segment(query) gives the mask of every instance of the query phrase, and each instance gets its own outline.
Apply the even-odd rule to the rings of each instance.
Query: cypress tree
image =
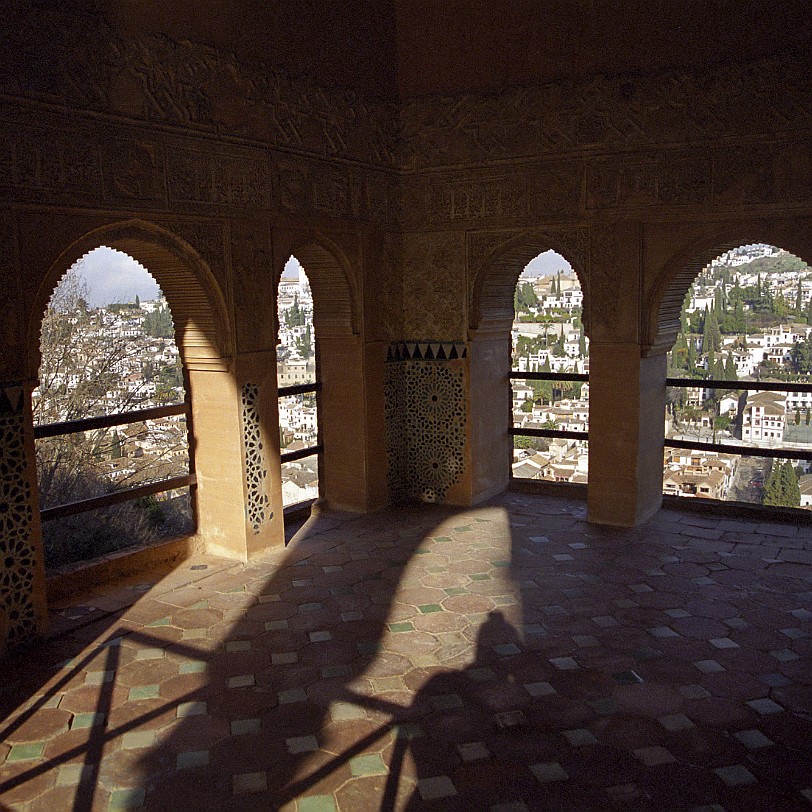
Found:
[[[800,489],[797,475],[794,468],[790,462],[786,462],[782,465],[781,472],[781,476],[782,488],[786,506],[793,507],[800,507]]]
[[[689,336],[688,342],[687,361],[687,370],[690,377],[694,377],[696,374],[696,343],[693,336]]]

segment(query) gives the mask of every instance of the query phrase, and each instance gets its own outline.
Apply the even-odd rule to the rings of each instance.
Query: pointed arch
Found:
[[[289,251],[299,262],[304,269],[310,284],[314,303],[314,328],[318,337],[355,335],[359,333],[359,322],[357,302],[357,290],[350,269],[349,262],[341,249],[325,237],[306,237],[292,244]],[[281,267],[274,282],[278,286],[282,271]]]
[[[487,255],[479,268],[474,270],[474,279],[471,292],[470,311],[470,329],[510,329],[514,316],[514,294],[519,277],[528,263],[538,255],[549,250],[556,252],[569,262],[577,276],[584,295],[583,314],[588,315],[588,286],[584,268],[585,262],[581,251],[575,251],[567,238],[544,232],[526,232],[507,240]],[[588,320],[584,318],[585,331],[589,334]]]
[[[177,342],[184,365],[191,369],[225,369],[232,354],[231,330],[225,299],[205,261],[186,241],[161,226],[141,220],[135,219],[113,223],[91,230],[75,241],[54,260],[38,289],[28,323],[28,374],[32,379],[36,378],[40,364],[40,332],[43,317],[54,290],[68,269],[80,259],[98,247],[105,246],[127,254],[147,269],[161,287],[173,317]]]
[[[809,223],[793,227],[781,222],[762,222],[755,223],[735,224],[718,228],[682,246],[660,270],[658,280],[644,306],[644,355],[655,355],[667,352],[673,346],[680,328],[680,313],[683,301],[694,280],[711,261],[728,251],[741,246],[761,243],[781,248],[808,263],[812,257],[812,236]]]

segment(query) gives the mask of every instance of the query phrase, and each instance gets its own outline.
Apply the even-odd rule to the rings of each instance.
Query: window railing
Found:
[[[321,434],[320,426],[317,422],[317,434],[319,438],[315,445],[289,452],[280,453],[280,461],[283,463],[296,461],[323,452],[324,448],[320,438]],[[316,394],[321,391],[321,382],[313,382],[315,383],[293,385],[278,388],[278,398],[308,394]]]
[[[513,437],[510,461],[511,481],[515,483],[531,481],[553,483],[558,487],[583,487],[587,477],[587,462],[584,458],[589,433],[580,426],[588,427],[588,409],[582,404],[568,415],[564,412],[533,416],[534,408],[524,413],[535,426],[518,425],[516,406],[521,399],[516,397],[512,386],[509,435]],[[511,370],[509,377],[511,381],[544,382],[548,384],[545,400],[549,401],[551,410],[560,409],[560,402],[570,399],[579,400],[581,394],[567,391],[574,385],[588,383],[589,375],[581,373],[561,373]],[[526,397],[523,403],[535,403],[535,391],[531,397]],[[554,450],[552,444],[544,444],[544,440],[558,441]],[[568,428],[557,427],[562,420]]]
[[[187,475],[164,478],[132,487],[113,491],[100,496],[87,498],[42,509],[40,515],[42,521],[47,522],[114,505],[190,486],[195,486],[197,482],[196,476],[191,469]],[[190,406],[188,402],[63,422],[38,425],[34,426],[34,439],[44,439],[121,426],[178,415],[184,415],[189,423],[190,419]]]
[[[509,377],[512,380],[540,381],[564,383],[588,383],[590,375],[581,373],[560,373],[511,370]],[[513,416],[511,412],[511,425],[508,432],[512,436],[519,436],[581,440],[588,441],[588,431],[575,431],[559,429],[538,429],[517,427],[513,425]],[[562,395],[558,400],[564,399],[563,390]],[[555,390],[552,397],[555,401]]]
[[[286,464],[294,463],[300,460],[315,456],[317,460],[316,467],[317,478],[316,483],[322,479],[322,471],[324,446],[322,441],[321,418],[319,402],[316,396],[316,444],[292,451],[281,451],[280,460],[283,470],[283,478]],[[315,382],[278,387],[278,397],[281,404],[283,398],[294,396],[309,395],[317,396],[321,389],[321,382]],[[316,500],[315,496],[308,497],[285,504],[285,492],[283,486],[283,509],[286,517],[293,517],[306,514],[310,507]]]
[[[696,441],[665,438],[665,447],[686,450],[711,451],[742,456],[812,461],[812,450],[782,445],[767,447],[745,443],[743,439],[740,443],[730,443],[698,440]],[[742,391],[812,393],[812,383],[765,381],[737,381],[710,379],[666,378],[666,385],[674,388],[733,391]]]

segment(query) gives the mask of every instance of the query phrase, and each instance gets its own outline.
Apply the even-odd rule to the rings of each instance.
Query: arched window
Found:
[[[52,571],[60,567],[171,536],[187,535],[194,530],[189,487],[193,479],[187,431],[188,410],[185,376],[170,310],[156,281],[130,255],[101,246],[85,255],[67,271],[53,292],[41,327],[39,385],[33,393],[37,467],[46,569]]]
[[[812,496],[812,300],[812,269],[805,261],[776,246],[759,243],[739,246],[721,253],[695,276],[682,303],[679,332],[668,357],[668,384],[663,493],[675,496],[735,501],[787,507],[812,507],[812,498],[802,499],[802,492]]]
[[[588,379],[589,364],[588,343],[582,319],[583,299],[580,283],[569,262],[556,252],[548,250],[531,260],[520,275],[514,292],[514,317],[511,334],[512,382],[511,404],[513,445],[512,474],[514,478],[586,484],[588,469],[587,433],[589,420]]]
[[[308,505],[320,496],[321,439],[319,413],[320,409],[320,389],[319,360],[313,316],[313,297],[309,280],[304,269],[295,257],[291,256],[280,279],[277,301],[278,305],[279,342],[277,352],[277,381],[279,390],[279,423],[282,469],[282,499],[284,507]]]

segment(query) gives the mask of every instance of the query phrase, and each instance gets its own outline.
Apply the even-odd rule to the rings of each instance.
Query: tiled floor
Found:
[[[433,507],[392,510],[362,518],[325,516],[311,522],[288,547],[247,566],[215,559],[195,559],[162,576],[89,595],[56,613],[53,640],[7,663],[1,680],[0,808],[17,810],[112,809],[380,810],[669,809],[785,810],[809,808],[812,798],[812,534],[809,526],[763,525],[664,511],[642,528],[616,532],[587,525],[583,503],[511,493],[479,508],[458,511]]]

